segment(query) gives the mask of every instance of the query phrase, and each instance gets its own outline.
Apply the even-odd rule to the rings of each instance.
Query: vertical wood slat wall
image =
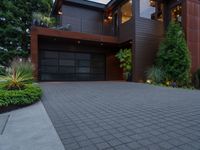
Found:
[[[200,1],[198,0],[187,0],[186,3],[186,36],[189,49],[191,53],[192,61],[192,73],[194,73],[199,67],[200,69]]]

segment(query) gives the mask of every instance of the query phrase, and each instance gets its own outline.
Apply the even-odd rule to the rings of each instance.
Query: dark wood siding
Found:
[[[153,65],[157,51],[159,47],[160,41],[162,40],[164,33],[164,26],[162,22],[150,20],[150,19],[141,18],[139,15],[139,0],[135,0],[134,5],[135,11],[134,9],[135,15],[135,41],[133,49],[134,55],[133,53],[134,59],[133,57],[134,65],[134,74],[133,76],[135,81],[139,81],[143,82],[145,79],[145,73],[147,69]]]
[[[192,63],[192,70],[193,74],[199,67],[200,69],[200,1],[198,0],[187,0],[186,5],[187,8],[186,13],[186,31],[188,47],[189,47],[191,53]]]
[[[119,39],[120,43],[122,43],[133,39],[132,34],[133,36],[133,27],[134,29],[133,24],[133,19],[132,19],[127,22],[123,24],[120,24],[119,29]]]
[[[62,25],[70,24],[70,31],[73,31],[87,33],[96,34],[100,34],[102,33],[103,23],[103,14],[101,11],[97,11],[90,9],[88,9],[80,7],[65,5],[63,5],[62,8]]]
[[[69,31],[81,32],[85,33],[96,34],[110,35],[114,35],[114,32],[112,22],[110,23],[104,23],[104,17],[103,19],[104,13],[104,12],[100,10],[96,10],[79,6],[67,5],[63,5],[62,8],[62,26],[64,26],[68,24],[70,24],[70,29]]]
[[[112,53],[108,53],[106,59],[107,65],[107,69],[106,67],[107,71],[107,80],[123,80],[123,72],[122,68],[119,68],[120,64],[116,57],[115,56],[116,52],[110,52]]]

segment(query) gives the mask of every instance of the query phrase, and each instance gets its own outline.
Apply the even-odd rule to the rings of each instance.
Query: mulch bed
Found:
[[[8,112],[19,109],[29,106],[34,104],[33,102],[32,104],[24,105],[10,105],[6,107],[0,107],[0,114]],[[36,102],[35,101],[35,103],[36,103]]]
[[[0,107],[0,114],[3,113],[9,112],[13,110],[15,110],[26,106],[18,106],[10,105],[12,106],[4,107]]]

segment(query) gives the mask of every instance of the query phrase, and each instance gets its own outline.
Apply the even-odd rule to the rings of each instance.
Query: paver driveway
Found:
[[[66,149],[67,150],[77,150],[81,149],[88,150],[104,149],[125,150],[143,149],[162,150],[168,149],[172,150],[177,149],[196,150],[200,150],[200,92],[198,91],[166,88],[158,87],[142,84],[119,82],[67,82],[65,83],[41,83],[44,90],[43,102],[46,109]]]

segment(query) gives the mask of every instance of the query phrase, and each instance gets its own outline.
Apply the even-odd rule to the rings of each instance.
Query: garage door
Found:
[[[92,81],[105,80],[105,57],[103,54],[87,53],[77,53],[67,52],[47,51],[41,51],[40,56],[40,65],[39,69],[40,79],[42,81]]]

